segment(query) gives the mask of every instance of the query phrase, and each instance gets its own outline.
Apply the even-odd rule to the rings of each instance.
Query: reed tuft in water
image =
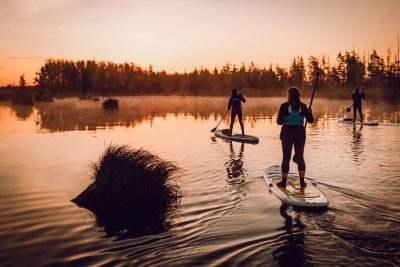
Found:
[[[110,98],[106,100],[103,103],[103,108],[106,109],[118,109],[119,107],[118,101],[119,100]]]
[[[110,144],[97,162],[91,164],[92,171],[91,175],[92,183],[80,194],[73,200],[77,205],[88,209],[95,212],[125,212],[133,209],[160,210],[165,210],[179,200],[182,194],[178,181],[181,172],[179,167],[170,162],[163,160],[157,156],[143,149],[134,149],[126,145],[120,145]]]

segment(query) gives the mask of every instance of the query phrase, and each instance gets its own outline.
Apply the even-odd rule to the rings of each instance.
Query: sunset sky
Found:
[[[148,0],[141,1],[127,0],[0,0],[0,85],[17,82],[20,74],[24,72],[30,85],[35,73],[44,62],[45,58],[92,59],[119,62],[132,62],[146,67],[152,64],[155,70],[164,69],[169,72],[191,70],[195,67],[219,68],[226,62],[238,65],[242,62],[248,64],[252,61],[261,66],[267,66],[271,63],[288,67],[293,56],[328,55],[333,63],[338,52],[351,49],[368,54],[374,47],[383,57],[388,49],[397,50],[397,33],[400,33],[400,0],[337,0],[333,1],[311,0],[240,1],[232,0],[160,0],[156,1]]]

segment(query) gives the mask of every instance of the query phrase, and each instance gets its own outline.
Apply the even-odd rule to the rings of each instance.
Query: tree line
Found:
[[[271,64],[267,67],[260,67],[252,63],[247,66],[243,63],[239,66],[227,63],[220,69],[195,68],[192,72],[174,73],[168,73],[164,71],[154,71],[152,66],[145,68],[132,63],[117,64],[112,62],[89,60],[74,61],[61,59],[47,59],[42,67],[36,73],[35,84],[42,88],[46,88],[55,93],[75,92],[84,95],[90,94],[115,95],[172,94],[185,95],[225,95],[233,88],[242,89],[250,89],[262,95],[274,95],[291,86],[296,86],[307,89],[313,85],[315,71],[319,71],[323,73],[321,77],[319,87],[328,89],[337,88],[371,87],[380,88],[393,88],[400,91],[400,71],[399,54],[392,58],[392,53],[389,49],[386,58],[381,56],[374,50],[368,57],[361,56],[354,51],[339,52],[333,63],[329,57],[323,56],[319,57],[311,55],[306,63],[302,56],[294,57],[289,68]]]

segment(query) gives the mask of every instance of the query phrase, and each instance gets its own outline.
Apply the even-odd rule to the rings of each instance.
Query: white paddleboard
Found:
[[[229,130],[228,129],[224,129],[222,130],[216,130],[214,133],[215,136],[226,140],[230,140],[239,142],[250,143],[256,144],[259,143],[259,139],[258,138],[254,136],[237,134],[233,133],[232,135],[228,135]]]
[[[287,181],[286,188],[276,186],[276,184],[282,180],[281,172],[281,168],[278,164],[267,168],[264,174],[264,178],[271,192],[275,195],[284,203],[295,206],[306,207],[315,207],[315,208],[328,206],[328,201],[321,191],[306,178],[305,181],[307,185],[306,187],[300,187],[300,180],[297,174],[289,173]]]
[[[347,118],[343,118],[345,119],[339,119],[338,122],[340,123],[356,125],[360,125],[373,126],[377,126],[380,124],[377,122],[360,122],[358,121],[354,122],[353,119]]]

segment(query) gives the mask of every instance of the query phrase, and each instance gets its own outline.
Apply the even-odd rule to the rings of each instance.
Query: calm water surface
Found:
[[[337,119],[349,114],[345,110],[350,101],[316,99],[314,109],[317,121],[308,127],[305,154],[308,176],[315,180],[331,202],[328,209],[314,212],[284,206],[268,189],[261,176],[267,167],[281,162],[280,127],[275,123],[277,110],[283,98],[249,98],[244,110],[246,133],[260,137],[259,145],[231,143],[213,137],[210,131],[217,123],[226,109],[226,99],[198,97],[134,97],[120,99],[120,109],[116,111],[103,111],[100,102],[60,99],[52,103],[38,104],[33,108],[11,106],[5,103],[0,104],[0,266],[134,265],[139,266],[173,265],[242,266],[246,265],[279,266],[300,265],[314,266],[341,265],[400,266],[400,126],[400,108],[382,103],[365,102],[364,109],[367,120],[383,122],[381,126],[373,127],[338,124]],[[141,224],[139,215],[137,226],[117,232],[113,231],[118,223],[111,220],[100,222],[92,213],[69,202],[88,185],[89,163],[95,161],[111,142],[145,148],[180,166],[184,171],[181,183],[184,193],[179,209],[152,223]],[[224,120],[220,127],[227,128],[229,120]],[[239,124],[234,129],[239,132]]]

